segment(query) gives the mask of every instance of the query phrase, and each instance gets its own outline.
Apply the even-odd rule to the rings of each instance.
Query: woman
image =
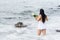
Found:
[[[38,29],[37,32],[38,36],[42,35],[40,34],[43,33],[43,35],[46,35],[46,29],[45,22],[48,21],[47,15],[45,14],[43,9],[40,9],[39,17],[38,15],[36,18],[36,19],[39,23],[37,29]]]

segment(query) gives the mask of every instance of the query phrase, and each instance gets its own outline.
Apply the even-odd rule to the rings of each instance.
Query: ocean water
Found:
[[[59,4],[60,6],[60,0],[0,0],[0,40],[38,40],[37,37],[37,32],[36,34],[37,28],[36,30],[38,23],[34,18],[32,15],[32,13],[40,14],[39,13],[39,11],[42,7],[45,11],[46,16],[47,15],[49,20],[48,21],[47,23],[46,21],[47,33],[47,39],[50,40],[60,40],[59,36],[60,38],[60,33],[55,31],[58,29],[59,31],[60,27],[60,9]],[[15,28],[15,24],[18,22],[22,22],[26,25],[28,26],[25,28]]]

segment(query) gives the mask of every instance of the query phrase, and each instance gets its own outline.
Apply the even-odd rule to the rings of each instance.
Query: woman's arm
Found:
[[[38,22],[41,18],[41,16],[36,16],[38,17],[35,17]]]
[[[48,17],[46,17],[47,22],[48,21]]]

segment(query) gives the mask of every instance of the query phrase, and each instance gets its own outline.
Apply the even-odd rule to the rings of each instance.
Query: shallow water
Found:
[[[47,15],[49,19],[47,23],[46,21],[47,33],[47,38],[50,40],[59,40],[60,39],[59,36],[60,38],[60,33],[55,31],[56,29],[60,29],[59,25],[60,27],[60,7],[57,6],[60,4],[60,1],[58,0],[59,1],[55,0],[49,0],[51,1],[47,0],[46,1],[42,0],[38,0],[40,1],[34,0],[30,1],[32,0],[0,0],[0,40],[37,40],[37,35],[36,30],[37,32],[36,26],[37,28],[38,23],[34,18],[32,15],[33,12],[37,14],[39,13],[39,9],[42,8],[46,11],[45,12]],[[19,21],[25,23],[23,24],[29,25],[25,28],[20,28],[22,29],[18,28],[15,28],[14,23],[15,25],[18,21],[19,23]],[[46,6],[46,4],[47,4],[47,5]]]

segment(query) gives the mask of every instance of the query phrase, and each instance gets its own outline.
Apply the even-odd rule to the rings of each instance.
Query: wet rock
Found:
[[[60,7],[60,5],[57,6]]]
[[[23,27],[27,27],[27,25],[25,25],[21,22],[19,22],[15,24],[15,27],[22,28]]]
[[[56,32],[60,32],[60,30],[56,30]]]

